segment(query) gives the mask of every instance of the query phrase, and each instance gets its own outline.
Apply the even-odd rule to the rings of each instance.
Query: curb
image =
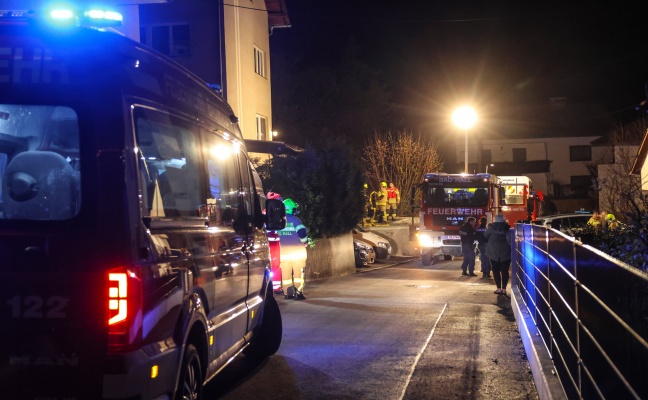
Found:
[[[392,260],[398,258],[399,260],[393,263],[388,260],[387,259],[387,263],[380,262],[378,266],[374,266],[378,263],[371,264],[371,266],[361,267],[363,268],[356,267],[356,273],[364,273],[385,268],[389,267],[403,264],[409,262],[413,260],[420,259],[420,257],[413,257],[399,256],[397,257],[392,257]]]
[[[566,400],[567,397],[558,376],[554,374],[553,366],[553,362],[545,345],[541,338],[528,310],[522,301],[518,288],[514,285],[512,289],[511,304],[515,318],[530,366],[532,374],[540,400]]]

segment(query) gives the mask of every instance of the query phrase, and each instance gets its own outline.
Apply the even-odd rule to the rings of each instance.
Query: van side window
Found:
[[[75,217],[79,213],[81,202],[81,178],[79,152],[80,139],[78,118],[75,109],[65,106],[0,104],[0,218],[7,219],[34,220],[63,220]]]
[[[140,161],[139,165],[142,200],[143,216],[158,217],[198,217],[198,210],[202,200],[199,169],[201,163],[198,150],[198,136],[199,128],[184,121],[156,111],[140,109],[136,109],[135,116],[136,138]]]
[[[216,215],[213,219],[217,225],[221,225],[232,226],[234,221],[238,219],[240,212],[240,204],[239,189],[240,191],[239,171],[236,154],[238,147],[231,142],[211,133],[206,133],[205,137],[208,169],[210,200],[215,208],[214,212]]]

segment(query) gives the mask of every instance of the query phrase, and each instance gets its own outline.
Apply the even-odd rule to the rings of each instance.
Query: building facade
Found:
[[[272,140],[272,115],[269,35],[274,28],[291,27],[285,0],[232,0],[227,2],[198,0],[102,0],[101,3],[111,6],[123,14],[123,25],[116,29],[126,36],[149,46],[172,58],[193,72],[226,98],[238,119],[245,139]],[[36,9],[49,3],[43,0],[6,0],[2,5],[8,9]]]
[[[593,179],[592,165],[609,157],[610,148],[601,146],[593,146],[592,142],[602,137],[613,124],[612,120],[604,117],[597,106],[571,105],[552,102],[548,105],[515,109],[508,113],[506,118],[497,118],[495,123],[487,121],[481,130],[475,132],[468,140],[468,172],[487,172],[497,175],[510,176],[521,175],[528,176],[532,181],[532,190],[540,190],[554,201],[561,212],[573,211],[580,208],[594,208],[598,206],[590,201],[596,196],[596,183]],[[465,135],[456,135],[456,160],[465,160]],[[464,163],[458,163],[458,168],[464,169]]]

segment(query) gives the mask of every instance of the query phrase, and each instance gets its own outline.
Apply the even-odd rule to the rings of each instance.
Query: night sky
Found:
[[[286,0],[292,28],[275,29],[271,37],[272,57],[306,65],[325,65],[340,54],[351,40],[358,47],[360,58],[378,72],[397,103],[407,110],[409,123],[413,129],[431,118],[445,116],[459,103],[470,102],[486,112],[522,105],[547,103],[550,97],[566,97],[569,103],[594,103],[603,105],[612,116],[619,118],[636,115],[634,107],[646,98],[645,85],[648,80],[648,1],[610,1],[607,6],[597,2],[569,1],[474,1],[463,0],[426,1]]]

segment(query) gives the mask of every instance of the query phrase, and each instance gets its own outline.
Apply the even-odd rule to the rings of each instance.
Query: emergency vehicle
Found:
[[[507,221],[512,225],[518,222],[531,222],[544,215],[544,194],[541,190],[536,191],[532,190],[532,182],[528,176],[498,176],[499,183],[503,196],[503,200],[501,210]]]
[[[261,358],[277,352],[282,336],[281,316],[272,289],[267,231],[285,228],[285,207],[276,199],[263,204],[261,183],[249,159],[237,120],[228,104],[195,75],[164,56],[115,32],[90,26],[117,24],[122,16],[110,10],[64,8],[38,12],[0,11],[0,338],[0,398],[9,399],[201,399],[203,386],[241,352]]]
[[[422,200],[419,221],[418,237],[423,265],[430,266],[435,257],[450,259],[455,256],[461,256],[461,242],[459,234],[459,229],[470,216],[478,220],[485,215],[490,223],[499,206],[500,194],[498,190],[498,181],[495,175],[485,173],[472,175],[462,174],[428,173],[420,186],[422,194]]]
[[[484,216],[491,223],[495,214],[501,213],[511,225],[523,220],[535,220],[536,214],[541,208],[539,204],[542,194],[530,191],[531,180],[525,176],[499,176],[483,173],[473,175],[459,174],[429,173],[425,175],[424,181],[421,185],[422,199],[418,232],[418,237],[423,265],[430,266],[435,257],[446,259],[456,256],[462,256],[459,229],[469,216],[478,219]]]

